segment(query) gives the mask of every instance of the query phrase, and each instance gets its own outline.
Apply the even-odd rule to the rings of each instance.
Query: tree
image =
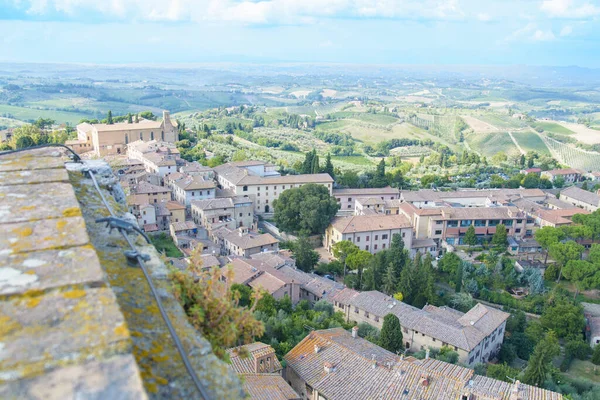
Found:
[[[518,369],[511,367],[505,363],[500,364],[489,364],[486,372],[486,376],[493,379],[500,380],[506,382],[512,383],[520,373]]]
[[[446,252],[441,258],[438,262],[438,268],[447,273],[454,275],[461,264],[462,260],[455,253],[451,252]]]
[[[557,188],[561,188],[564,186],[565,182],[565,181],[564,177],[560,176],[559,176],[555,178],[554,177],[553,183],[556,189]]]
[[[385,159],[381,159],[381,160],[378,164],[376,169],[375,174],[371,180],[370,185],[370,186],[375,187],[383,187],[387,185],[388,183],[385,174]]]
[[[291,232],[308,235],[315,234],[322,234],[338,211],[339,205],[334,197],[330,195],[328,190],[325,186],[314,184],[307,184],[297,188],[289,189],[282,192],[278,199],[274,200],[273,204],[274,208],[274,219],[279,229],[285,232]]]
[[[332,252],[335,257],[343,264],[343,275],[345,278],[346,272],[346,265],[347,267],[346,261],[348,256],[353,253],[359,250],[358,246],[351,242],[346,240],[344,240],[335,243],[332,247]]]
[[[492,239],[491,243],[495,246],[502,248],[506,248],[508,245],[508,239],[506,227],[504,224],[499,224],[496,226],[496,230],[492,238]]]
[[[592,363],[596,365],[600,365],[600,345],[596,345],[593,349],[592,357],[591,359]]]
[[[132,114],[130,113],[128,113],[127,117],[127,121],[130,125],[131,124],[133,123]]]
[[[526,158],[524,154],[521,154],[520,158],[520,162],[519,163],[522,168],[524,167],[526,162]]]
[[[155,120],[158,118],[150,111],[143,111],[138,115],[144,119],[149,120]]]
[[[396,289],[398,277],[395,273],[394,265],[390,262],[386,271],[384,282],[383,290],[386,294],[390,295],[394,294],[394,293]]]
[[[399,319],[396,315],[390,313],[385,316],[384,319],[382,328],[380,332],[379,345],[383,348],[387,350],[396,354],[400,352],[404,349],[403,342],[403,338],[402,331]]]
[[[536,346],[532,355],[529,360],[527,367],[524,373],[524,382],[531,385],[540,386],[544,383],[552,367],[552,359],[560,353],[560,348],[557,337],[555,332],[549,331],[544,338]]]
[[[293,253],[293,257],[296,261],[296,266],[300,269],[305,272],[311,272],[317,264],[319,260],[320,256],[312,247],[309,240],[306,236],[300,236],[297,240],[292,243],[291,248]]]
[[[311,162],[311,171],[308,173],[317,174],[320,172],[319,156],[316,154],[316,150],[313,150],[313,156]]]
[[[188,272],[176,271],[171,276],[173,287],[174,295],[181,304],[191,323],[211,344],[214,352],[220,358],[225,357],[225,349],[242,344],[251,343],[264,332],[264,325],[253,316],[254,307],[249,308],[240,306],[241,295],[239,291],[231,289],[226,282],[221,280],[222,271],[217,267],[209,271],[199,270],[197,278]],[[229,266],[225,272],[229,283],[233,278],[233,271]],[[192,265],[202,262],[192,257]],[[260,294],[255,293],[254,300],[260,299]]]
[[[474,225],[470,225],[466,232],[464,239],[464,243],[470,246],[474,246],[478,243],[477,238],[475,231]]]
[[[530,189],[534,188],[538,188],[540,185],[540,178],[537,174],[533,173],[528,173],[523,180],[522,184],[524,188]]]
[[[558,303],[545,309],[540,318],[540,322],[543,328],[554,331],[559,337],[564,338],[570,337],[577,338],[581,336],[585,327],[585,320],[582,307],[578,305],[567,302],[558,302]]]
[[[110,110],[108,111],[107,120],[107,124],[109,124],[110,125],[114,123],[113,120],[112,111]]]
[[[561,242],[552,244],[549,249],[549,253],[559,267],[559,273],[557,281],[558,283],[560,281],[562,274],[562,269],[569,261],[573,260],[577,260],[581,258],[581,255],[584,249],[584,247],[570,240],[566,242]]]
[[[405,244],[400,234],[396,233],[397,234],[393,234],[392,239],[388,253],[388,261],[394,265],[395,275],[398,277],[402,271],[409,261],[409,257],[408,250],[405,249]]]
[[[357,288],[360,288],[362,276],[363,269],[369,265],[373,259],[373,255],[369,252],[365,250],[358,250],[347,256],[346,263],[349,269],[357,271],[359,280]]]
[[[326,162],[324,167],[323,172],[328,174],[333,178],[335,179],[334,167],[331,160],[331,156],[329,152],[326,157]]]
[[[600,264],[596,264],[583,260],[569,260],[563,269],[563,273],[564,277],[576,285],[576,292],[574,296],[576,298],[580,291],[600,287]]]
[[[547,262],[549,251],[550,246],[563,240],[566,234],[561,230],[553,227],[546,226],[548,227],[543,227],[535,232],[535,238],[542,248],[546,250],[545,264]]]

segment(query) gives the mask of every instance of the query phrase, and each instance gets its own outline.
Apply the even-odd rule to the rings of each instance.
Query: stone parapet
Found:
[[[187,372],[163,321],[140,268],[128,266],[123,251],[127,249],[127,243],[118,232],[109,233],[106,227],[93,221],[108,214],[89,178],[81,173],[81,164],[69,163],[62,151],[50,148],[0,156],[0,399],[101,399],[200,398]],[[136,238],[139,250],[151,256],[148,268],[166,309],[200,379],[214,399],[243,398],[240,380],[212,352],[210,345],[189,323],[185,314],[171,292],[167,269],[154,248]],[[125,213],[122,191],[106,162],[95,160],[84,166],[97,171],[102,190],[117,215]]]

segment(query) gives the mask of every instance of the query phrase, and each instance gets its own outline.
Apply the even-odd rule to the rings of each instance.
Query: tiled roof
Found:
[[[279,374],[243,374],[243,386],[245,391],[251,400],[301,400],[300,396],[291,388]]]
[[[118,131],[124,130],[153,129],[161,129],[162,125],[162,121],[154,121],[142,119],[137,123],[130,123],[132,124],[126,122],[110,124],[92,124],[91,126],[99,132]],[[85,124],[81,124],[77,125],[77,129],[90,129],[86,126],[82,126]]]
[[[531,197],[542,197],[545,195],[543,191],[539,189],[497,189],[475,190],[443,191],[438,191],[426,189],[415,191],[401,191],[401,198],[408,202],[435,201],[440,201],[463,198],[477,198],[514,196],[518,196],[526,198]]]
[[[182,210],[186,208],[185,206],[180,203],[176,201],[169,201],[164,204],[167,209],[172,210]]]
[[[269,233],[261,234],[248,233],[246,234],[240,235],[238,231],[234,231],[225,235],[224,238],[227,241],[235,245],[244,250],[262,246],[266,246],[272,244],[280,242]]]
[[[565,169],[557,169],[546,171],[549,174],[554,175],[552,176],[561,175],[578,174],[582,174],[582,171],[577,169],[572,168],[569,168]]]
[[[270,294],[274,293],[286,285],[286,282],[285,282],[269,273],[264,273],[264,272],[249,282],[248,281],[248,285],[254,289],[262,289]]]
[[[509,206],[505,207],[471,207],[467,208],[461,207],[442,207],[442,218],[452,220],[456,219],[460,220],[465,219],[503,219],[524,218],[525,214],[515,206]]]
[[[331,224],[333,228],[342,233],[366,232],[384,230],[388,230],[406,228],[410,228],[412,223],[403,215],[358,215],[360,216],[338,217],[334,218]]]
[[[231,348],[226,350],[227,353],[231,361],[230,367],[239,374],[256,373],[258,372],[255,365],[255,359],[271,355],[273,356],[272,360],[273,364],[272,372],[280,371],[283,367],[275,355],[275,350],[269,345],[259,342],[252,343],[241,346],[248,352],[248,357],[243,358],[238,355],[239,348]]]
[[[207,189],[211,189],[216,187],[215,183],[211,180],[204,180],[201,176],[197,175],[195,176],[190,176],[184,179],[173,182],[173,185],[178,187],[186,191],[192,190]]]
[[[195,207],[201,210],[211,210],[218,209],[233,208],[234,204],[231,198],[216,198],[212,199],[198,200],[193,200],[191,203],[192,207]]]
[[[467,351],[472,350],[487,336],[497,328],[508,318],[509,314],[499,310],[479,304],[472,308],[468,313],[464,314],[456,310],[444,307],[427,306],[423,309],[416,308],[377,291],[357,292],[346,289],[333,296],[332,300],[347,305],[361,309],[381,318],[388,314],[392,313],[398,317],[402,326],[434,338]]]
[[[192,221],[183,221],[179,222],[175,222],[170,224],[173,228],[175,232],[177,232],[187,230],[196,229],[197,225]]]
[[[478,399],[495,400],[510,400],[512,391],[517,391],[520,400],[562,400],[562,395],[516,382],[512,384],[475,376],[472,370],[437,360],[417,360],[411,357],[404,359],[359,337],[353,338],[350,333],[340,328],[326,330],[313,331],[306,337],[284,357],[288,366],[305,382],[329,400],[346,399],[389,399],[456,400],[467,394],[474,394]],[[329,368],[327,372],[324,367],[326,363]]]
[[[600,206],[600,197],[596,194],[580,188],[576,186],[571,186],[561,191],[560,194],[562,196],[566,196],[568,197],[596,207]]]
[[[155,185],[149,183],[144,181],[140,181],[137,185],[132,187],[136,194],[162,193],[170,193],[171,191],[169,188]]]
[[[237,183],[238,185],[255,184],[296,184],[319,183],[333,183],[333,179],[328,173],[322,173],[320,174],[311,174],[289,175],[281,176],[263,177],[251,175],[246,175]]]

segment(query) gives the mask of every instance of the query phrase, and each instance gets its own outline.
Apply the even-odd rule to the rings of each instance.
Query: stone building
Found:
[[[146,120],[142,119],[137,123],[129,123],[125,122],[110,124],[96,124],[82,123],[77,125],[77,130],[79,145],[94,151],[97,156],[101,156],[126,153],[128,144],[137,140],[146,141],[159,141],[171,143],[178,141],[177,122],[171,121],[169,111],[163,111],[163,119],[159,121]]]

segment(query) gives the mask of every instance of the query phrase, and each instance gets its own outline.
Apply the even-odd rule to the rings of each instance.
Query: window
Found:
[[[285,185],[282,185],[282,189],[285,189],[286,188]]]
[[[517,219],[516,223],[520,224],[521,223],[524,221],[521,219]]]
[[[161,131],[161,140],[164,141],[164,131]]]
[[[257,186],[257,191],[260,191],[260,186]]]
[[[435,233],[435,235],[441,235],[442,233],[442,231],[440,230],[436,230]]]
[[[154,134],[155,133],[151,132],[150,139],[153,140],[154,140]]]
[[[359,311],[358,307],[355,307],[354,312],[358,314],[359,312]]]
[[[404,327],[403,329],[404,333],[408,333],[408,329]]]
[[[356,241],[357,243],[360,242],[360,236],[358,237],[356,237]]]
[[[474,357],[471,357],[469,360],[469,364],[472,364],[474,360]]]
[[[475,220],[474,223],[475,227],[485,227],[486,225],[486,221],[484,220]]]
[[[366,239],[364,239],[368,242],[370,238],[369,236],[366,236]]]
[[[379,322],[379,317],[377,316],[374,317],[375,322]]]
[[[375,235],[375,239],[373,240],[378,240],[378,235]]]
[[[447,226],[450,227],[455,228],[453,227],[458,227],[458,221],[448,221]]]
[[[352,207],[350,204],[346,207],[349,209],[353,208]]]
[[[248,191],[248,186],[243,186],[243,191],[246,192]]]
[[[382,240],[384,240],[388,239],[388,235],[387,234],[383,234],[385,235],[382,235]]]
[[[257,193],[257,196],[260,197],[260,193]]]
[[[461,220],[460,225],[462,227],[468,227],[472,225],[472,220]]]
[[[406,232],[402,232],[402,238],[405,238],[406,234]]]
[[[365,247],[365,251],[366,249],[368,252],[369,248],[369,245],[366,245]]]
[[[515,231],[515,233],[520,233],[521,231],[521,229],[520,228],[516,228]]]
[[[348,202],[351,202],[352,200],[352,199],[350,196],[348,199]]]
[[[140,140],[143,140],[143,134],[141,131],[139,136],[140,138]]]
[[[378,249],[378,245],[376,243],[374,246],[375,251],[376,250]]]
[[[386,244],[384,242],[382,245],[382,249],[385,249],[386,248]]]
[[[366,312],[365,310],[364,315],[366,318],[369,318],[369,312]]]

